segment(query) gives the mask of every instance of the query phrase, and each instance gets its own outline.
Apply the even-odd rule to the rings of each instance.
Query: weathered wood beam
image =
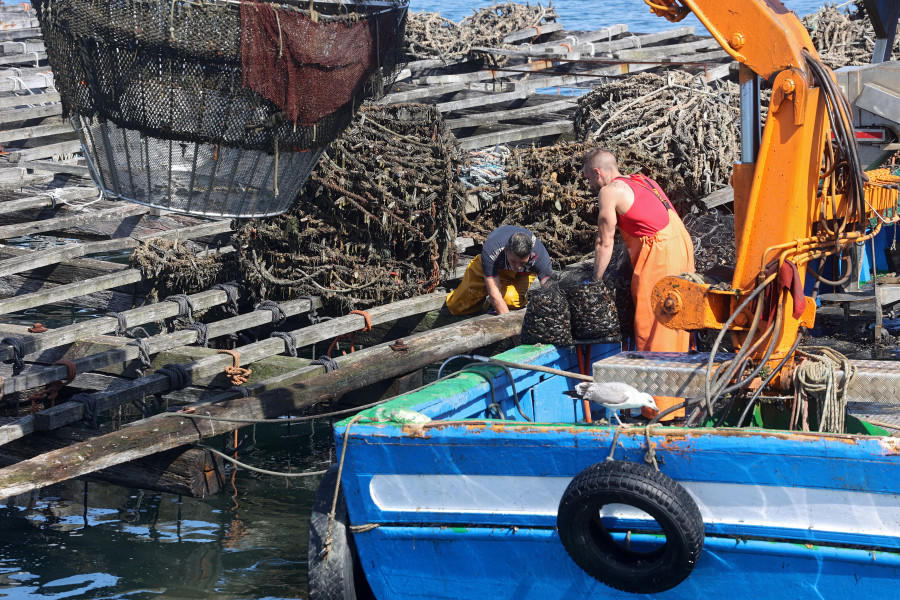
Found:
[[[447,357],[504,340],[520,332],[525,311],[514,311],[501,316],[479,317],[451,326],[434,330],[404,339],[409,349],[404,352],[393,352],[387,343],[337,358],[340,369],[308,379],[310,373],[322,373],[323,367],[311,367],[249,387],[253,397],[227,400],[231,395],[224,394],[213,402],[197,405],[194,410],[204,416],[234,419],[270,419],[337,397],[379,380],[406,374]],[[94,438],[88,443],[79,443],[0,469],[0,498],[6,498],[162,451],[234,430],[245,424],[238,422],[209,421],[189,418],[183,414],[166,413],[139,421],[119,431]]]
[[[41,37],[42,34],[40,28],[27,28],[23,29],[15,29],[3,31],[0,31],[0,40],[5,41],[19,39],[29,39]],[[7,6],[5,5],[0,5],[1,6]]]
[[[562,23],[558,22],[551,22],[510,33],[503,38],[502,43],[507,44],[511,44],[522,41],[528,40],[532,40],[539,36],[549,34],[563,29]]]
[[[50,348],[72,343],[91,335],[102,335],[114,332],[118,326],[118,319],[113,317],[98,317],[94,319],[51,330],[41,334],[30,334],[22,336],[26,356]],[[173,302],[162,301],[157,303],[121,312],[128,328],[178,316],[180,310],[178,305]],[[228,297],[224,290],[211,290],[188,296],[196,310],[200,311],[228,303]],[[13,350],[7,345],[1,345],[0,350],[0,362],[13,358]],[[321,302],[317,297],[314,304],[317,308],[321,307]]]
[[[112,208],[93,211],[80,211],[75,214],[57,217],[40,221],[2,226],[0,226],[0,240],[27,235],[31,235],[48,232],[61,230],[93,222],[107,221],[115,219],[123,219],[130,216],[146,214],[151,210],[147,207],[131,203],[123,203]]]
[[[56,173],[63,173],[86,178],[90,178],[90,171],[88,167],[84,165],[75,164],[67,161],[37,160],[32,161],[25,161],[17,163],[21,167],[29,169],[41,170]]]
[[[139,269],[122,269],[106,275],[102,275],[86,281],[74,282],[69,284],[50,286],[33,293],[23,294],[0,300],[0,314],[5,314],[39,306],[52,302],[57,303],[98,292],[136,283],[142,280],[142,275]],[[224,247],[216,251],[221,254],[231,252],[234,248]]]
[[[504,144],[553,135],[561,135],[573,132],[573,123],[567,119],[537,125],[520,127],[459,139],[460,149],[469,150],[491,147],[500,144]]]
[[[721,47],[717,40],[709,38],[692,42],[662,46],[652,47],[644,47],[617,51],[614,55],[617,58],[625,60],[644,61],[650,61],[662,59],[680,54],[694,52],[701,50],[718,49]]]
[[[85,477],[87,480],[186,496],[202,498],[214,495],[220,491],[224,482],[224,459],[206,450],[195,448],[176,448],[95,472]],[[69,428],[65,428],[52,432],[40,432],[0,448],[0,466],[5,467],[47,452],[66,447],[74,443],[87,442],[99,436],[98,432]]]
[[[0,202],[0,214],[5,214],[17,212],[32,208],[37,208],[50,207],[57,203],[66,201],[77,200],[88,198],[96,198],[99,193],[98,189],[92,186],[90,187],[67,187],[56,190],[49,190],[43,194],[25,197],[14,200],[8,200]]]
[[[637,36],[633,35],[615,40],[595,43],[593,49],[594,53],[613,52],[627,49],[644,47],[665,41],[694,34],[695,28],[691,26],[685,26],[666,31]],[[510,49],[478,47],[477,51],[495,55],[517,57],[566,58],[577,52],[570,52],[558,45],[552,48],[546,47],[535,49],[516,50]],[[582,49],[579,53],[585,48],[582,44]]]
[[[0,260],[0,277],[23,272],[90,254],[119,251],[138,247],[142,240],[161,238],[166,239],[188,239],[225,233],[231,230],[230,220],[218,220],[192,226],[161,232],[132,237],[118,238],[93,242],[68,244],[9,259]]]
[[[77,135],[70,123],[66,122],[57,124],[41,125],[23,128],[18,128],[6,131],[0,131],[0,144],[6,144],[10,142],[43,137],[65,134]]]
[[[152,394],[165,394],[172,386],[169,376],[154,373],[118,387],[114,390],[93,394],[98,413]],[[436,309],[444,304],[446,293],[439,292],[369,309],[370,321],[373,325]],[[305,346],[332,339],[339,335],[352,333],[363,329],[366,321],[362,315],[352,314],[290,332]],[[83,404],[68,402],[40,412],[33,415],[34,426],[41,430],[57,428],[82,419],[84,414]],[[241,364],[248,365],[259,360],[285,351],[283,339],[270,338],[236,348],[240,355]],[[234,363],[230,355],[217,354],[183,365],[193,379],[199,380],[218,374]],[[11,426],[0,427],[0,441],[15,439],[16,430]],[[56,377],[65,377],[64,366]],[[195,331],[182,331],[178,335],[186,335]]]
[[[17,94],[8,96],[0,97],[0,115],[5,113],[2,111],[7,111],[16,107],[29,107],[37,104],[54,103],[59,103],[61,99],[60,93],[54,91],[48,91],[38,94]],[[61,112],[61,105],[58,106]]]
[[[82,151],[81,141],[77,140],[67,141],[30,148],[22,150],[10,151],[7,158],[10,163],[14,164],[23,161],[29,161],[50,158],[62,155],[78,153]]]
[[[5,378],[0,384],[3,396],[67,378],[67,367],[60,365],[55,365],[31,370],[17,376]],[[115,338],[121,345],[114,349],[78,358],[72,360],[78,372],[87,372],[103,368],[116,363],[128,362],[139,358],[140,353],[138,347],[120,338]],[[271,323],[274,317],[271,310],[255,310],[248,313],[207,324],[209,339]],[[153,355],[163,351],[186,346],[196,342],[199,334],[196,329],[185,329],[171,333],[155,336],[147,339],[149,354]],[[279,304],[287,317],[308,312],[314,304],[307,299],[300,299]],[[230,356],[214,355],[201,359],[193,363],[216,362],[225,364],[213,373],[217,374],[222,371],[232,360]],[[269,345],[275,351],[258,359],[284,352],[284,342],[279,338],[273,339]],[[194,381],[199,382],[202,378],[202,370],[198,369],[190,369]],[[132,385],[126,384],[108,393],[115,394],[126,392]],[[252,361],[244,360],[247,365]]]
[[[31,63],[33,60],[35,67],[43,60],[47,60],[47,53],[42,51],[40,52],[33,52],[22,54],[22,53],[4,56],[0,56],[0,65],[10,65],[21,64],[26,62]]]
[[[468,115],[455,119],[446,119],[445,123],[452,129],[458,129],[498,123],[504,120],[508,120],[539,116],[555,112],[567,112],[574,109],[578,102],[573,98],[567,98],[562,100],[544,103],[513,109]]]

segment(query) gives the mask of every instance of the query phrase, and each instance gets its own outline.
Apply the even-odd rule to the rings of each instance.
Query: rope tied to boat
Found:
[[[24,368],[25,342],[22,338],[12,338],[8,337],[0,340],[0,343],[9,345],[14,355],[3,363],[8,364],[13,364],[13,376],[16,376],[20,374]]]
[[[287,320],[287,316],[280,304],[271,300],[265,300],[256,306],[255,310],[259,311],[266,310],[271,312],[272,316],[272,324],[277,327],[283,324]]]
[[[333,540],[333,528],[336,516],[337,505],[343,469],[348,446],[349,434],[352,426],[362,418],[362,412],[353,417],[347,425],[343,437],[340,459],[338,465],[337,479],[334,492],[331,509],[329,513],[328,526],[324,545],[320,554],[320,558],[326,558],[330,550]]]
[[[804,350],[798,350],[798,354],[806,359],[798,365],[795,375],[795,382],[802,394],[818,399],[819,432],[844,433],[846,410],[846,390],[856,373],[856,368],[845,355],[826,347],[812,347]],[[839,380],[837,374],[840,370],[843,375]]]
[[[234,350],[218,350],[216,354],[226,354],[231,356],[233,361],[233,365],[224,367],[224,374],[234,386],[241,386],[249,380],[252,370],[240,367],[240,353]]]
[[[655,451],[655,450],[650,438],[652,430],[652,428],[659,426],[661,424],[657,423],[655,424],[648,424],[645,428],[645,434],[647,445],[647,451],[644,456],[644,461],[649,465],[653,466],[656,471],[660,471]]]
[[[239,298],[239,285],[235,282],[215,284],[209,289],[214,290],[220,290],[225,292],[227,297],[227,302],[222,307],[225,312],[236,317],[239,313],[238,296]]]
[[[280,338],[284,342],[285,348],[285,352],[291,357],[297,357],[298,355],[297,348],[298,344],[296,336],[289,332],[275,331],[270,334],[270,338]]]
[[[59,359],[52,364],[57,365],[61,365],[65,366],[67,370],[67,374],[64,378],[49,384],[42,390],[30,396],[32,413],[37,412],[36,405],[36,401],[41,400],[49,400],[51,407],[55,406],[55,402],[58,395],[61,390],[74,380],[77,375],[77,368],[74,362],[68,359]]]

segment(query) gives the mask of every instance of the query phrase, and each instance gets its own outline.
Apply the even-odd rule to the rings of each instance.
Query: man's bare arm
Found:
[[[617,220],[616,206],[622,192],[616,188],[615,183],[603,188],[599,193],[598,233],[595,241],[594,258],[594,267],[593,276],[595,281],[599,281],[605,272],[612,256]]]
[[[499,282],[499,277],[485,276],[485,283],[490,301],[499,316],[510,311],[506,304],[500,291]]]

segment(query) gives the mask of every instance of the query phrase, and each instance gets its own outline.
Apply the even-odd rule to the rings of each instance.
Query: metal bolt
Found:
[[[732,49],[737,50],[741,49],[745,43],[745,37],[740,32],[736,32],[730,37],[729,44]]]
[[[783,81],[782,86],[782,90],[785,95],[791,94],[795,91],[796,87],[795,83],[793,79],[788,78]]]

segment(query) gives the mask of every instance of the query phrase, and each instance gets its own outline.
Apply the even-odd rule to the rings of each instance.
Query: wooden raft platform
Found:
[[[284,302],[276,309],[238,306],[231,288],[210,289],[182,299],[145,305],[146,281],[140,271],[116,261],[145,240],[158,237],[191,241],[204,252],[231,252],[230,221],[209,221],[104,199],[91,181],[76,134],[63,115],[34,13],[23,5],[0,5],[0,280],[0,399],[0,499],[27,493],[68,478],[87,477],[136,487],[200,496],[216,493],[221,485],[222,459],[190,444],[246,426],[246,420],[279,418],[383,381],[401,377],[447,357],[507,339],[521,331],[522,312],[460,321],[435,329],[427,318],[444,304],[443,291],[368,310],[372,327],[364,350],[336,357],[337,371],[313,362],[336,337],[361,331],[366,323],[362,315],[350,314],[319,322],[314,316],[321,303],[316,297]],[[715,80],[730,72],[727,57],[688,26],[648,35],[630,33],[623,24],[591,32],[573,32],[553,24],[509,35],[505,42],[516,47],[478,50],[508,61],[502,68],[487,69],[483,58],[409,63],[384,102],[434,102],[445,115],[465,150],[570,137],[575,98],[547,94],[549,88],[584,90],[612,76],[676,66]],[[35,310],[45,314],[61,307],[89,315],[43,332],[31,327]],[[207,347],[204,341],[244,334],[229,355]],[[191,312],[203,313],[203,327],[190,326]],[[158,324],[179,318],[182,323],[170,330]],[[246,375],[252,371],[248,381],[229,379],[229,372]],[[102,429],[85,427],[97,417]],[[462,274],[460,270],[445,274],[447,281]],[[402,336],[406,350],[393,343]],[[459,239],[463,250],[472,240]],[[139,328],[157,333],[144,337]]]

